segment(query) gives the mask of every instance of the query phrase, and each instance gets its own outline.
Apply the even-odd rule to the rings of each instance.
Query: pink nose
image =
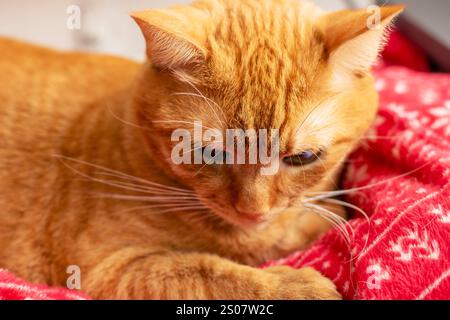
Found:
[[[264,219],[268,212],[268,210],[250,210],[246,208],[240,208],[237,204],[236,209],[236,210],[239,214],[241,216],[249,220],[254,221],[259,221],[264,220]]]

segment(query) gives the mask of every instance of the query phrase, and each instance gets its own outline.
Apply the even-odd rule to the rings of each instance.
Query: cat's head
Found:
[[[194,190],[205,206],[227,221],[240,226],[246,226],[269,220],[279,212],[299,205],[306,192],[326,187],[330,182],[345,158],[371,124],[376,113],[378,100],[370,70],[382,46],[386,30],[397,15],[402,11],[403,7],[383,7],[378,10],[342,11],[325,14],[313,5],[295,0],[200,0],[189,6],[179,6],[164,10],[149,10],[133,15],[146,38],[148,61],[137,93],[138,118],[142,125],[150,129],[145,135],[154,158],[183,184]],[[210,164],[208,159],[231,151],[223,141],[212,142],[211,133],[204,135],[210,128],[226,139],[226,129],[267,129],[270,137],[271,129],[278,129],[279,137],[277,146],[279,153],[270,164],[250,163],[248,138],[244,164]],[[174,149],[176,155],[193,160],[196,151],[205,156],[202,163],[192,164],[174,162]],[[181,129],[193,138],[186,149],[179,149],[181,134],[172,140],[173,134]],[[275,164],[276,169],[270,174],[263,174],[262,170]],[[200,130],[202,135],[194,134],[195,122]],[[274,140],[264,139],[269,150]]]

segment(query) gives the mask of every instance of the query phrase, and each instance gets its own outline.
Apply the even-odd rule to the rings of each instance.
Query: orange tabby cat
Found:
[[[402,7],[382,7],[379,28],[368,29],[367,23],[372,17],[364,11],[343,11],[325,14],[311,4],[294,0],[200,0],[191,5],[141,12],[134,15],[147,41],[148,64],[140,65],[120,58],[74,53],[62,53],[5,39],[0,41],[0,265],[31,281],[53,285],[66,285],[68,265],[78,265],[81,271],[81,289],[96,298],[138,298],[329,299],[340,298],[333,284],[311,268],[296,270],[285,267],[258,269],[260,263],[283,256],[307,245],[331,225],[302,205],[308,193],[333,189],[342,162],[374,119],[378,102],[370,69],[382,44],[384,31]],[[171,133],[178,128],[193,130],[193,121],[201,121],[205,128],[279,129],[280,169],[273,175],[261,175],[259,165],[175,165],[171,159],[171,150],[177,142],[171,141]]]

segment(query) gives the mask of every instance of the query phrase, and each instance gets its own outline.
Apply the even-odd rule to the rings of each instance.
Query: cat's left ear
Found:
[[[324,15],[319,18],[319,25],[323,30],[325,38],[325,45],[330,57],[329,63],[334,67],[341,71],[354,73],[368,71],[375,62],[379,54],[385,43],[385,39],[391,25],[396,17],[404,10],[404,6],[394,6],[378,7],[374,6],[366,10],[345,10],[329,13]]]
[[[204,46],[205,40],[205,35],[204,30],[201,25],[202,20],[205,19],[205,13],[197,9],[190,7],[179,7],[173,9],[161,10],[156,9],[133,13],[132,17],[141,29],[147,44],[147,55],[152,64],[161,69],[175,69],[189,66],[204,62],[207,56],[207,51]]]

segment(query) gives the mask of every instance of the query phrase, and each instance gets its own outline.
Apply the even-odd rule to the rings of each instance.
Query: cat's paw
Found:
[[[279,286],[276,291],[274,299],[301,300],[341,300],[342,298],[333,282],[314,269],[308,267],[297,270],[286,266],[267,268],[266,270],[276,275],[279,280]]]

